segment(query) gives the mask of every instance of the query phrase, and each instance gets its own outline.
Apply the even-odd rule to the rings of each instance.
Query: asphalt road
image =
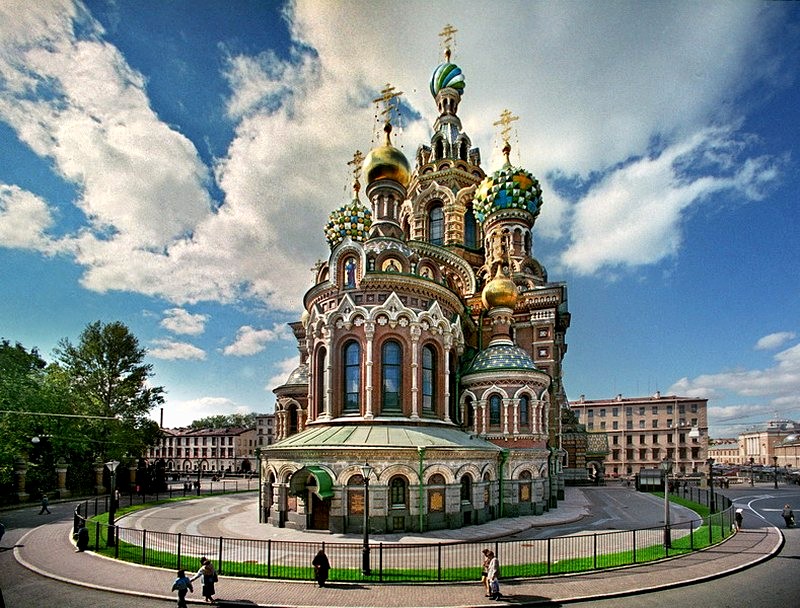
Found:
[[[785,530],[786,544],[775,558],[742,572],[700,584],[625,598],[574,603],[569,606],[600,608],[673,608],[677,606],[702,606],[706,608],[764,608],[797,606],[800,595],[800,577],[797,570],[800,557],[800,528]],[[104,608],[111,607],[128,608],[148,606],[157,607],[174,605],[174,601],[151,600],[86,589],[45,578],[31,572],[19,565],[14,558],[11,548],[32,527],[71,519],[73,503],[51,505],[52,515],[38,515],[38,508],[0,512],[0,519],[8,529],[0,544],[0,585],[7,608],[39,608],[49,606],[72,608]],[[634,503],[616,488],[591,488],[587,494],[592,502],[592,517],[579,523],[548,530],[548,534],[563,534],[577,531],[576,527],[584,529],[623,529],[649,519],[654,526],[659,523],[658,509],[634,507]],[[784,503],[791,503],[800,513],[800,486],[783,486],[775,491],[769,483],[754,487],[726,490],[725,494],[745,510],[745,526],[755,528],[771,525],[783,527],[780,511]],[[652,496],[645,499],[655,501]]]

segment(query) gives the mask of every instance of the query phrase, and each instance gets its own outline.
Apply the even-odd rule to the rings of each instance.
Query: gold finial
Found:
[[[354,178],[353,188],[357,197],[360,188],[360,184],[359,179],[361,175],[362,167],[364,159],[364,155],[360,150],[356,150],[351,161],[350,160],[347,164],[352,167],[353,178]]]
[[[445,51],[445,59],[448,63],[450,60],[452,51],[452,47],[454,47],[454,35],[458,30],[454,28],[449,24],[447,24],[440,33],[439,35],[442,39]]]
[[[506,163],[510,163],[510,153],[511,149],[509,136],[512,129],[510,125],[513,122],[519,119],[519,117],[514,115],[506,108],[501,114],[499,120],[493,123],[494,126],[501,126],[501,137],[504,143],[502,150],[506,159]]]

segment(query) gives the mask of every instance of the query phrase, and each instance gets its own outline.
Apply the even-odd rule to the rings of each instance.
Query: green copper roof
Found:
[[[521,348],[515,345],[507,344],[500,344],[498,345],[491,345],[482,351],[477,355],[468,369],[464,372],[464,376],[475,373],[499,370],[509,370],[536,371],[537,369],[534,362],[528,354]]]
[[[266,450],[293,448],[317,448],[322,449],[339,447],[386,448],[446,448],[455,449],[498,450],[497,446],[452,427],[440,426],[418,426],[386,425],[370,423],[359,424],[314,426],[269,446]]]

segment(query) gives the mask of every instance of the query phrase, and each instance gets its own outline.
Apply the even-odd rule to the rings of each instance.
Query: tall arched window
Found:
[[[323,348],[317,352],[317,363],[315,369],[315,394],[316,416],[319,417],[325,410],[325,401],[326,397],[325,392],[325,373],[327,364],[326,361],[326,350]]]
[[[382,411],[392,413],[401,413],[401,402],[402,370],[402,351],[400,345],[394,341],[386,341],[382,347],[381,367],[382,387]]]
[[[471,430],[474,427],[475,421],[474,403],[471,397],[467,397],[465,401],[465,415],[464,426]]]
[[[520,430],[525,431],[529,429],[530,422],[529,405],[529,398],[526,396],[522,396],[519,401],[519,422]]]
[[[467,502],[471,502],[472,498],[472,479],[469,474],[465,474],[461,479],[461,490],[460,494],[461,500]]]
[[[430,243],[436,245],[442,245],[444,240],[444,216],[442,204],[438,204],[431,207],[429,211],[429,227]]]
[[[490,426],[500,426],[501,401],[502,402],[500,395],[495,394],[490,397],[489,404],[489,422]]]
[[[471,248],[477,248],[477,231],[476,220],[472,209],[471,207],[467,209],[464,218],[464,246]]]
[[[402,477],[394,477],[390,483],[390,499],[391,507],[396,508],[404,508],[407,503],[407,485],[405,479]]]
[[[436,351],[431,345],[425,345],[422,351],[422,402],[423,412],[433,413],[435,411],[436,399]]]
[[[355,341],[351,341],[346,344],[343,351],[344,373],[344,389],[343,412],[347,413],[360,412],[361,376],[361,364],[360,347],[359,343]]]

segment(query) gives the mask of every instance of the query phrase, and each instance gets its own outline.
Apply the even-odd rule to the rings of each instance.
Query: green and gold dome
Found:
[[[328,223],[325,229],[325,236],[332,250],[347,237],[354,241],[364,242],[367,238],[372,222],[372,212],[359,202],[356,191],[356,198],[349,204],[341,207],[330,214]]]
[[[506,162],[502,168],[484,179],[477,188],[473,203],[474,214],[478,223],[483,223],[487,217],[498,210],[515,208],[526,210],[532,214],[534,218],[538,217],[542,204],[542,191],[538,180],[530,173],[524,169],[512,166],[508,160],[509,146],[503,150],[506,154]]]

